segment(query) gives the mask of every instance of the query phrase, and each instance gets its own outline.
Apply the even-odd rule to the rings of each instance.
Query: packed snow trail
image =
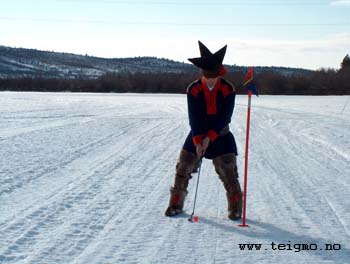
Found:
[[[254,263],[350,263],[350,108],[344,106],[348,98],[344,96],[334,97],[261,96],[253,99],[249,163],[247,221],[249,228],[240,228],[226,217],[226,201],[224,189],[209,160],[203,161],[195,214],[199,216],[199,223],[190,223],[187,219],[192,210],[196,177],[193,173],[185,206],[186,214],[175,218],[163,217],[169,198],[169,188],[173,183],[175,165],[178,153],[189,130],[185,95],[30,93],[2,92],[0,100],[0,263]],[[238,163],[242,187],[247,96],[238,96],[231,125],[239,150]],[[239,244],[261,244],[261,248],[241,249]],[[309,246],[310,250],[300,250],[302,244]],[[325,250],[327,244],[334,250]]]

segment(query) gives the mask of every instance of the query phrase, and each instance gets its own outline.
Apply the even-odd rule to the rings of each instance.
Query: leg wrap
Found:
[[[182,210],[184,205],[185,198],[187,195],[187,191],[185,190],[180,190],[172,188],[170,188],[170,191],[171,195],[169,205],[170,207]]]
[[[185,190],[187,190],[188,185],[189,181],[191,178],[191,174],[194,169],[198,167],[199,163],[199,160],[197,156],[190,152],[183,150],[181,150],[176,166],[176,172],[174,185],[174,189]]]
[[[171,197],[170,198],[169,206],[166,212],[166,215],[171,216],[174,212],[178,213],[182,212],[183,207],[185,198],[187,194],[187,189],[189,181],[191,177],[191,173],[199,164],[199,160],[197,156],[185,150],[181,150],[176,166],[176,171],[174,185],[170,190]]]
[[[224,185],[225,189],[227,193],[236,193],[241,192],[240,184],[239,183],[238,179],[238,175],[236,163],[236,158],[234,154],[224,154],[226,155],[219,156],[213,159],[213,164],[214,162],[215,169]]]
[[[241,215],[242,207],[242,194],[240,184],[238,180],[238,175],[236,163],[236,156],[233,154],[226,154],[221,156],[220,156],[213,159],[213,164],[214,162],[215,169],[224,185],[226,192],[228,203],[229,218],[234,219],[239,219]]]

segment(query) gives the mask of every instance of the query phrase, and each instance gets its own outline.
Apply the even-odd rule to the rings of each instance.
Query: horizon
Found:
[[[34,5],[31,1],[16,0],[2,4],[0,15],[2,33],[0,41],[4,46],[51,51],[104,58],[156,57],[187,63],[187,58],[199,57],[198,40],[202,41],[213,53],[226,44],[229,46],[223,64],[230,65],[298,68],[312,70],[326,68],[339,69],[341,61],[350,51],[350,20],[348,14],[350,7],[350,0],[310,0],[306,1],[294,0],[269,0],[262,2],[254,0],[245,1],[241,0],[200,1],[196,0],[185,1],[133,0],[129,1],[115,0],[61,0],[38,0]]]
[[[168,60],[172,61],[176,63],[182,63],[195,66],[189,62],[184,61],[184,62],[168,58],[152,56],[144,56],[124,57],[101,57],[88,54],[82,54],[69,52],[64,52],[52,50],[45,50],[33,48],[17,47],[13,47],[0,44],[0,48],[1,47],[13,49],[18,49],[33,50],[41,52],[49,52],[62,54],[73,55],[81,56],[85,57],[86,56],[91,58],[106,59],[125,59],[146,58],[153,58],[163,60]],[[284,68],[299,69],[304,70],[317,71],[318,69],[314,70],[313,69],[309,69],[297,67],[293,67],[274,65],[270,66],[262,65],[253,65],[255,67],[263,67],[261,68],[267,67]],[[252,65],[244,65],[230,64],[224,63],[224,65],[232,67],[246,67],[248,68],[252,66]],[[320,70],[325,69],[320,67],[319,71]],[[333,68],[326,68],[329,69],[335,69]]]

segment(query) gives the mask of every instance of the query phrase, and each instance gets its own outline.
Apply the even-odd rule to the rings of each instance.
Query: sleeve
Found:
[[[202,141],[206,134],[206,130],[203,125],[203,118],[200,110],[201,110],[198,100],[197,95],[198,97],[198,93],[194,92],[187,92],[187,98],[188,110],[189,122],[191,129],[192,136],[193,142],[195,145],[200,144],[203,142]]]
[[[225,98],[225,100],[224,123],[221,129],[222,129],[226,126],[231,122],[231,120],[235,105],[235,100],[236,94],[237,93],[233,92]]]

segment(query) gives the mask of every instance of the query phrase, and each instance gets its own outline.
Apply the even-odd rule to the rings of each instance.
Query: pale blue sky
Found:
[[[335,1],[325,0],[268,0],[264,1],[252,0],[219,0],[215,1],[177,0],[26,0],[0,1],[0,45],[69,52],[105,57],[157,56],[182,61],[199,55],[197,40],[201,40],[214,52],[227,43],[228,47],[225,64],[300,67],[314,69],[324,67],[338,68],[343,57],[350,52],[350,0]]]

